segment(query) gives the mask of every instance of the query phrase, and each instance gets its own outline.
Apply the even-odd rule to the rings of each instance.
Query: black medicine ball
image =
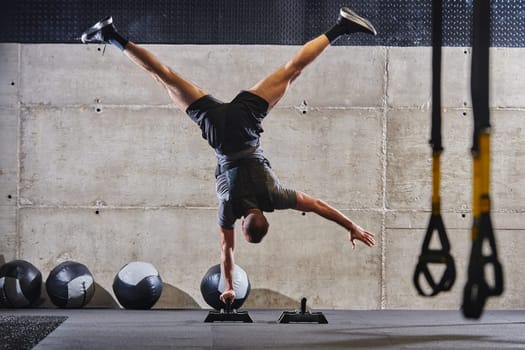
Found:
[[[41,295],[42,279],[41,272],[35,266],[28,262],[23,260],[15,260],[5,264],[0,267],[0,307],[6,307],[17,308],[34,306],[38,301]]]
[[[152,264],[144,262],[131,262],[123,267],[117,274],[114,279],[113,286],[113,290],[117,299],[122,306],[127,309],[151,309],[161,296],[162,290],[162,281],[158,272]]]
[[[200,287],[202,296],[208,305],[217,310],[225,309],[226,305],[219,298],[225,289],[224,282],[222,278],[220,265],[214,265],[205,274],[202,279]],[[247,274],[240,266],[236,265],[234,266],[233,283],[236,297],[232,305],[232,309],[239,309],[247,299],[251,289],[251,286]]]
[[[80,308],[88,304],[94,294],[95,288],[94,280],[92,274],[86,266],[80,263],[72,261],[66,261],[56,266],[50,273],[46,281],[46,290],[53,304],[59,307],[66,308]]]

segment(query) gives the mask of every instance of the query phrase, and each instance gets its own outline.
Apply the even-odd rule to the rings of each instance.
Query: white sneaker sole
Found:
[[[88,43],[87,38],[90,34],[91,35],[100,30],[104,27],[113,23],[113,20],[111,16],[110,16],[98,22],[87,30],[82,34],[81,39],[82,43]]]
[[[340,15],[344,18],[361,26],[369,30],[375,35],[377,35],[377,31],[369,21],[361,17],[347,7],[342,7],[340,10]]]

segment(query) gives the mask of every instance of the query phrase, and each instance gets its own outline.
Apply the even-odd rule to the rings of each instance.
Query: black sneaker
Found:
[[[342,7],[340,10],[340,14],[337,21],[338,24],[343,23],[347,28],[347,33],[349,34],[359,32],[363,32],[374,35],[377,35],[377,31],[369,21],[363,18],[358,15],[353,11],[347,7]]]
[[[111,38],[112,34],[116,32],[115,28],[113,25],[113,20],[111,16],[109,16],[104,18],[85,31],[82,35],[81,38],[82,43],[98,43],[96,44],[104,43],[108,43],[108,40]]]

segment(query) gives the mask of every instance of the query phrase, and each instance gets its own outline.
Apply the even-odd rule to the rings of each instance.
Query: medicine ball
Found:
[[[162,280],[157,270],[152,264],[144,262],[131,262],[123,267],[114,278],[113,286],[113,290],[117,299],[122,306],[127,309],[150,309],[157,302],[161,295],[162,291]]]
[[[42,281],[42,277],[41,273],[35,266],[28,262],[23,260],[15,260],[5,264],[0,267],[0,307],[9,307],[16,308],[33,306],[37,303],[41,295]]]
[[[94,295],[95,287],[94,279],[91,273],[87,267],[80,263],[72,261],[65,261],[56,266],[50,273],[46,281],[46,289],[49,297],[54,305],[63,308],[80,308],[88,304]]]
[[[202,296],[209,306],[217,310],[225,309],[226,305],[220,300],[220,296],[225,290],[223,277],[222,278],[220,265],[215,265],[208,270],[202,279],[200,287]],[[232,309],[239,309],[248,297],[251,287],[247,274],[240,266],[236,265],[234,267],[233,280],[234,289],[236,296],[236,298],[232,304]]]

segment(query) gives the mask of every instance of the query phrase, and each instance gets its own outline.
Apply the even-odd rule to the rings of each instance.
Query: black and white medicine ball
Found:
[[[123,267],[114,278],[113,286],[113,290],[117,299],[122,306],[127,309],[150,309],[157,302],[161,295],[162,291],[162,280],[157,270],[152,264],[145,262],[131,262]]]
[[[87,267],[80,263],[72,261],[65,261],[56,266],[50,273],[46,281],[46,291],[53,304],[62,308],[80,308],[89,303],[93,296],[95,291],[95,284],[93,276]]]
[[[225,290],[223,277],[222,278],[220,265],[215,265],[208,270],[202,279],[200,287],[202,295],[208,305],[217,310],[226,308],[226,305],[220,300],[220,296]],[[234,265],[233,284],[236,297],[232,305],[232,309],[239,309],[248,297],[251,287],[247,274],[239,265]]]
[[[42,285],[42,277],[41,273],[35,266],[28,262],[23,260],[15,260],[4,264],[0,268],[0,307],[6,307],[17,308],[34,306],[40,298]]]

